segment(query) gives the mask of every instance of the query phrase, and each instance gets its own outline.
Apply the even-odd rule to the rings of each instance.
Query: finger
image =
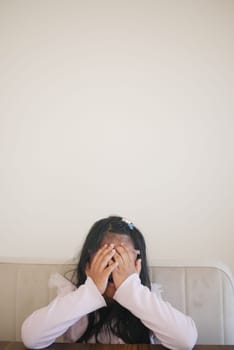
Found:
[[[101,247],[95,255],[92,261],[92,263],[99,265],[102,262],[105,257],[108,262],[108,257],[113,255],[114,254],[113,249],[114,245],[113,244],[109,245],[106,244],[102,247]]]
[[[111,261],[113,262],[109,264],[106,268],[104,272],[105,272],[105,276],[108,277],[109,277],[109,276],[118,266],[118,262]]]
[[[122,259],[125,263],[126,262],[129,260],[129,253],[125,246],[122,243],[121,245],[116,247],[116,250],[118,254]]]
[[[90,266],[86,266],[85,271],[86,275],[89,275],[90,268],[88,267]]]
[[[116,251],[113,257],[113,259],[116,263],[117,261],[119,266],[123,265],[125,261],[123,259],[122,255],[120,254]]]
[[[115,262],[112,258],[108,263],[107,265],[109,266],[113,264]]]
[[[113,249],[110,251],[105,252],[105,254],[101,255],[97,263],[98,265],[101,269],[105,269],[107,265],[108,266],[110,264],[112,259],[116,253],[115,249]]]
[[[124,243],[120,243],[122,244],[120,246],[124,248],[128,254],[132,254],[136,256],[139,254],[140,254],[140,250],[134,248],[129,246]]]
[[[125,263],[128,263],[129,261],[133,261],[135,262],[137,255],[135,251],[136,250],[127,246],[123,243],[120,246],[116,247],[116,249],[121,256]]]
[[[141,269],[141,264],[142,260],[141,259],[137,259],[136,262],[136,266],[135,264],[138,275],[140,275]]]
[[[102,253],[107,249],[108,245],[106,244],[104,245],[97,250],[92,259],[92,261],[95,260],[97,260]]]
[[[85,273],[88,277],[90,273],[90,263],[87,263],[85,267]]]

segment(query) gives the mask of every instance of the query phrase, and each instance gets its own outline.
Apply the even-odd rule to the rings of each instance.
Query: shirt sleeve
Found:
[[[197,340],[197,330],[194,321],[188,316],[171,306],[170,303],[166,302],[147,287],[142,285],[138,274],[132,274],[122,283],[115,293],[114,298],[117,302],[130,311],[137,317],[141,319],[142,323],[152,331],[163,346],[173,350],[188,350],[193,348]]]
[[[65,333],[67,329],[79,320],[85,315],[107,305],[103,297],[100,293],[92,279],[88,277],[85,283],[75,290],[65,295],[59,295],[47,306],[40,309],[32,313],[24,322],[21,330],[21,334],[24,345],[29,348],[35,349],[39,349],[47,347],[53,343],[57,338]]]

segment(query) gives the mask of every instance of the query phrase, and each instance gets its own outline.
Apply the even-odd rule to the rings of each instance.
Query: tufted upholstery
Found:
[[[231,274],[222,267],[214,266],[201,266],[186,264],[161,263],[157,262],[155,266],[151,266],[150,271],[152,280],[161,286],[163,299],[168,301],[177,308],[191,316],[194,320],[197,326],[199,335],[198,344],[234,344],[234,288]],[[70,278],[75,266],[74,264],[44,263],[24,263],[23,262],[0,262],[1,295],[0,302],[0,340],[20,340],[20,330],[22,322],[32,311],[47,304],[55,295],[55,289],[48,289],[48,280],[51,273],[58,272],[63,273],[67,272]]]

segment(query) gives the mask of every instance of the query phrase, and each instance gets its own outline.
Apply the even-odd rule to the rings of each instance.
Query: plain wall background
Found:
[[[131,219],[145,234],[150,259],[172,259],[219,260],[229,265],[234,272],[234,220],[233,216],[234,198],[234,165],[233,158],[234,136],[234,0],[173,1],[158,0],[52,0],[0,0],[0,247],[0,257],[59,259],[70,259],[76,255],[93,221],[110,214],[119,214]]]

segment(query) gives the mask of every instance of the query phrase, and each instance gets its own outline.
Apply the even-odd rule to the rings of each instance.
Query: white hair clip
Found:
[[[129,227],[132,231],[134,228],[134,224],[129,220],[125,218],[122,218],[122,221],[126,223]]]

